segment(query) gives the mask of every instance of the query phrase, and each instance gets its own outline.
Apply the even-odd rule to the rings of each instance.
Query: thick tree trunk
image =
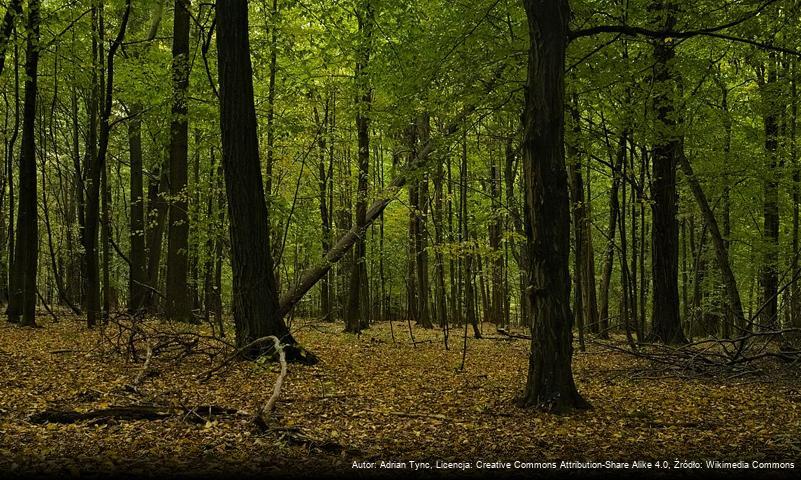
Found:
[[[189,33],[190,25],[189,0],[175,0],[172,53],[172,87],[169,162],[169,188],[170,194],[167,265],[166,317],[171,320],[190,322],[194,321],[188,281],[189,224],[187,191],[188,165],[188,114],[187,101],[190,65],[189,56]]]
[[[779,183],[778,160],[778,142],[779,128],[777,116],[778,105],[776,60],[775,54],[771,54],[767,67],[767,81],[761,81],[760,90],[762,96],[766,160],[767,172],[763,182],[763,234],[764,246],[762,262],[760,273],[760,285],[762,289],[762,296],[761,301],[766,305],[761,314],[758,323],[759,329],[763,331],[772,331],[778,329],[779,324],[778,315],[778,261],[779,239]]]
[[[670,344],[686,343],[679,312],[678,273],[678,241],[676,169],[678,159],[681,154],[682,142],[676,130],[674,99],[675,82],[671,70],[675,54],[673,42],[670,38],[654,40],[653,52],[654,60],[654,90],[653,107],[655,114],[657,138],[654,146],[652,196],[653,227],[652,232],[652,267],[653,279],[652,330],[650,336],[653,340]],[[676,4],[672,0],[656,4],[664,30],[674,28]]]
[[[423,172],[417,184],[418,201],[415,218],[416,225],[415,252],[418,294],[417,305],[417,322],[424,328],[433,328],[431,317],[429,301],[430,287],[429,274],[427,221],[429,198],[428,175]],[[415,148],[417,159],[422,165],[427,165],[429,154],[424,147],[430,140],[430,116],[426,113],[417,119],[419,145],[424,148]]]
[[[37,294],[38,230],[38,206],[37,195],[35,127],[38,78],[40,5],[39,0],[30,0],[29,4],[25,69],[25,91],[22,136],[19,169],[19,202],[17,215],[17,236],[12,275],[12,288],[7,313],[11,322],[29,326],[36,326],[35,313]]]
[[[529,268],[529,284],[527,288],[532,308],[532,338],[527,382],[521,404],[551,411],[562,411],[590,406],[577,391],[572,375],[572,315],[570,308],[569,244],[570,217],[564,146],[564,66],[570,10],[567,0],[523,0],[528,20],[530,45],[524,131],[523,154],[526,185],[525,219]]]
[[[99,199],[100,169],[96,167],[98,160],[98,120],[101,90],[99,74],[102,53],[97,40],[100,36],[99,16],[100,12],[96,2],[92,2],[92,70],[87,112],[88,116],[88,130],[84,172],[86,179],[86,201],[84,227],[81,238],[84,249],[83,265],[85,284],[85,303],[87,314],[87,326],[92,329],[98,322],[100,303],[100,285],[97,252],[97,234]]]
[[[220,123],[223,151],[222,159],[229,210],[233,277],[233,310],[237,346],[244,347],[259,338],[274,335],[287,345],[295,345],[295,341],[284,322],[279,305],[270,246],[269,212],[266,205],[259,156],[258,139],[248,32],[248,9],[246,0],[217,0],[217,33],[218,71],[220,87]],[[288,360],[310,360],[300,348],[290,348],[287,352]],[[258,356],[264,349],[256,348],[244,354],[250,358]]]

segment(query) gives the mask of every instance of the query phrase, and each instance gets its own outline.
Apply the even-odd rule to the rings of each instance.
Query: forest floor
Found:
[[[213,405],[253,412],[270,395],[279,370],[277,364],[236,363],[202,383],[195,376],[211,368],[208,358],[193,355],[180,362],[153,357],[152,370],[135,391],[127,387],[141,370],[141,365],[103,348],[99,333],[87,329],[78,319],[64,316],[58,324],[47,320],[40,329],[19,328],[0,321],[0,472],[73,476],[111,473],[133,475],[200,473],[278,474],[320,472],[333,473],[350,472],[355,461],[413,461],[471,462],[473,471],[477,461],[661,461],[714,459],[724,461],[794,461],[797,469],[801,464],[801,382],[798,369],[778,368],[761,376],[691,379],[650,375],[643,361],[589,344],[586,352],[575,352],[574,373],[579,390],[595,408],[563,416],[535,412],[515,407],[515,399],[525,386],[529,340],[502,338],[489,323],[482,326],[489,339],[468,339],[465,365],[461,372],[463,330],[451,330],[449,350],[444,349],[442,331],[413,328],[417,345],[411,342],[407,322],[380,323],[356,336],[341,333],[341,325],[294,322],[295,337],[321,359],[316,366],[291,365],[268,433],[258,431],[243,415],[194,422],[181,415],[155,421],[103,419],[73,423],[32,424],[31,415],[56,407],[84,412],[116,405],[153,404],[178,406]]]

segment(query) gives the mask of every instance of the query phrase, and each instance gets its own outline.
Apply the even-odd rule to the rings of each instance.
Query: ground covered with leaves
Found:
[[[219,364],[225,355],[154,355],[144,376],[141,356],[136,360],[109,347],[109,334],[88,330],[80,320],[62,316],[59,323],[44,322],[44,328],[26,329],[0,322],[0,471],[25,475],[41,473],[75,476],[93,474],[232,473],[260,475],[319,472],[334,473],[351,472],[354,462],[390,461],[523,462],[708,460],[781,462],[801,460],[801,383],[796,366],[777,365],[758,374],[688,378],[652,373],[645,361],[589,343],[587,351],[575,353],[574,368],[578,388],[593,406],[592,410],[561,416],[520,409],[514,404],[525,383],[529,341],[499,335],[491,324],[482,325],[486,339],[467,338],[467,353],[462,370],[463,330],[451,330],[446,351],[442,331],[413,328],[413,343],[407,322],[380,323],[358,336],[344,334],[340,325],[295,320],[292,328],[298,340],[321,359],[317,366],[290,365],[280,397],[267,429],[255,427],[248,413],[256,411],[271,394],[280,368],[274,363],[235,362],[203,381],[202,374]],[[49,410],[88,412],[130,405],[166,405],[178,413],[153,420],[124,420],[110,416],[65,423],[36,422],[36,415]],[[224,407],[240,413],[215,415],[191,410],[199,405]],[[208,336],[209,330],[201,325],[193,331]],[[198,335],[198,350],[207,341]]]

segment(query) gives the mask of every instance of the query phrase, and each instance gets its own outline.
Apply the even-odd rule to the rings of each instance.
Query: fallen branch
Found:
[[[146,353],[146,357],[141,370],[132,382],[131,386],[134,391],[137,391],[137,388],[141,383],[149,372],[150,364],[151,360],[153,356],[153,350],[149,342],[145,344],[147,349]]]
[[[211,405],[177,408],[172,406],[154,405],[132,405],[130,406],[111,406],[107,408],[83,412],[79,412],[72,410],[47,410],[31,415],[28,419],[29,423],[37,424],[52,423],[69,424],[87,420],[101,420],[105,419],[128,420],[160,420],[180,416],[189,421],[199,421],[189,415],[193,415],[205,421],[213,416],[230,415],[245,415],[245,413],[238,410]]]
[[[651,371],[658,370],[683,377],[694,376],[708,376],[724,375],[730,378],[762,372],[757,361],[773,359],[789,364],[794,364],[801,361],[801,350],[793,349],[783,344],[778,346],[778,351],[774,351],[771,347],[776,345],[775,339],[799,329],[794,328],[779,331],[763,332],[753,332],[733,339],[717,338],[709,338],[682,345],[676,346],[653,343],[641,343],[636,351],[608,341],[590,340],[590,343],[606,349],[649,361]],[[731,351],[727,346],[738,346]]]
[[[520,334],[512,333],[502,328],[497,328],[496,332],[508,338],[521,339],[531,340],[531,336],[529,335]]]
[[[210,369],[201,375],[197,375],[195,378],[202,382],[208,381],[213,374],[223,369],[236,359],[241,357],[243,353],[253,348],[273,339],[278,339],[274,336],[267,336],[256,339],[249,343],[237,349],[220,363],[216,366]],[[282,350],[279,354],[283,354],[283,347]]]
[[[273,393],[264,405],[257,409],[254,420],[256,424],[262,427],[267,427],[267,420],[265,417],[265,412],[269,413],[273,411],[274,409],[282,388],[284,380],[287,374],[287,365],[285,351],[278,338],[274,336],[263,337],[272,340],[275,349],[279,355],[279,360],[281,367],[281,371],[278,378],[274,384]]]

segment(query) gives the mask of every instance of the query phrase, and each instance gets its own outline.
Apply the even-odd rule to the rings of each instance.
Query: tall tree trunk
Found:
[[[22,0],[11,0],[8,5],[3,19],[2,26],[0,26],[0,74],[1,76],[4,69],[7,48],[14,30],[15,22],[16,17],[21,16],[22,12],[21,3],[22,5]]]
[[[799,268],[799,206],[801,202],[801,196],[799,192],[801,180],[801,171],[799,167],[797,136],[798,104],[798,93],[797,89],[798,73],[798,59],[794,58],[792,62],[792,69],[790,82],[791,98],[790,127],[790,157],[793,170],[793,185],[792,189],[793,211],[793,262],[791,275],[795,275]],[[801,327],[801,282],[795,281],[792,286],[791,295],[792,301],[791,308],[792,327]]]
[[[767,79],[760,72],[759,76],[762,101],[765,140],[765,147],[767,171],[763,183],[763,255],[759,278],[762,289],[762,302],[766,305],[761,314],[758,324],[761,331],[774,331],[779,327],[778,312],[778,261],[779,239],[779,188],[778,143],[779,128],[777,115],[779,97],[778,93],[776,55],[771,53],[766,67]]]
[[[416,227],[415,250],[418,296],[417,306],[418,310],[417,321],[423,328],[433,328],[429,305],[430,284],[429,277],[427,218],[429,200],[428,175],[424,173],[420,177],[417,184],[418,194],[418,203],[415,217]],[[430,118],[428,113],[424,113],[416,121],[419,134],[419,145],[422,147],[428,144],[430,140]],[[428,154],[425,148],[415,148],[417,159],[423,166],[428,164]]]
[[[101,91],[100,78],[101,50],[98,40],[100,36],[100,6],[97,1],[92,1],[92,70],[87,112],[88,116],[88,129],[84,171],[86,193],[85,220],[81,238],[84,249],[83,268],[84,272],[85,292],[84,302],[87,313],[87,326],[92,329],[97,323],[99,314],[100,293],[99,276],[97,265],[97,206],[100,200],[93,197],[95,191],[99,191],[100,175],[100,170],[95,167],[98,162],[98,120]]]
[[[529,50],[523,152],[526,187],[526,230],[529,271],[528,291],[532,309],[532,338],[527,381],[522,400],[522,404],[555,412],[590,406],[577,391],[572,375],[572,315],[570,307],[569,242],[570,220],[567,178],[565,168],[564,135],[564,83],[565,57],[570,9],[568,0],[523,0],[528,20],[530,46]]]
[[[143,160],[142,149],[141,120],[142,106],[138,103],[131,106],[131,118],[127,124],[128,128],[130,175],[130,245],[129,257],[130,263],[128,313],[138,313],[144,305],[146,294],[147,276],[145,242],[144,204],[143,183]]]
[[[14,218],[16,211],[14,181],[15,147],[19,132],[20,122],[20,93],[19,70],[19,49],[15,42],[14,47],[14,105],[13,109],[14,115],[14,121],[10,137],[4,144],[5,182],[8,186],[8,210],[3,212],[5,216],[7,211],[8,226],[6,230],[1,231],[6,237],[7,242],[4,246],[7,253],[7,274],[6,279],[7,283],[6,300],[10,302],[10,296],[13,289],[13,280],[15,245],[15,222]],[[18,320],[18,317],[9,316],[10,321]]]
[[[461,243],[466,246],[467,250],[464,255],[464,280],[463,278],[466,315],[466,320],[472,327],[475,339],[479,339],[482,337],[478,324],[478,320],[476,310],[476,296],[473,281],[473,255],[471,251],[475,248],[470,239],[469,222],[467,194],[468,190],[468,164],[466,132],[462,140],[462,155],[460,171],[460,205],[462,222]]]
[[[674,75],[671,70],[675,55],[675,47],[671,38],[653,40],[654,70],[653,78],[654,86],[653,109],[655,113],[655,130],[657,134],[653,151],[652,213],[653,217],[652,242],[652,272],[653,276],[652,329],[650,336],[654,340],[669,344],[686,343],[679,312],[678,273],[678,241],[676,167],[682,148],[682,142],[676,129],[674,98],[676,94]],[[674,0],[658,0],[652,6],[661,22],[660,28],[668,30],[675,28],[677,4]]]
[[[172,49],[172,86],[169,161],[169,189],[170,193],[167,262],[167,276],[166,315],[169,320],[193,322],[192,307],[188,282],[189,223],[187,182],[188,174],[188,115],[187,100],[190,68],[189,47],[190,12],[188,11],[190,0],[176,0],[174,8],[173,40]]]
[[[512,137],[507,137],[505,148],[505,174],[507,207],[512,224],[511,230],[523,237],[525,233],[518,202],[514,195],[517,172],[515,162],[516,155],[512,143]],[[518,246],[514,236],[510,241],[510,247],[517,262],[519,273],[519,301],[518,313],[520,320],[528,317],[528,304],[527,295],[525,291],[527,266],[526,261],[526,251],[524,243]],[[594,277],[593,279],[593,289],[594,287]],[[593,299],[595,295],[593,291]]]
[[[445,262],[442,248],[444,240],[443,230],[445,227],[444,220],[443,183],[445,174],[442,161],[437,161],[435,168],[434,179],[434,206],[433,210],[434,216],[435,240],[434,238],[435,250],[435,317],[439,326],[446,330],[448,323],[448,317],[447,302],[445,286]]]
[[[358,141],[358,181],[356,207],[356,228],[365,228],[366,222],[370,153],[370,113],[372,97],[372,91],[367,71],[370,59],[374,16],[373,8],[370,0],[364,0],[357,13],[360,36],[355,76],[357,88],[356,111],[356,122]],[[369,326],[369,288],[366,264],[366,241],[364,235],[356,241],[354,261],[352,265],[348,302],[345,315],[346,332],[357,333]]]
[[[679,162],[688,182],[711,235],[718,265],[726,291],[728,305],[734,318],[738,325],[744,323],[745,319],[739,291],[734,274],[732,270],[724,238],[720,231],[717,220],[687,158],[680,154]]]
[[[328,202],[328,185],[329,181],[328,172],[327,141],[330,141],[328,131],[330,97],[325,99],[324,110],[324,116],[321,122],[318,118],[318,127],[319,167],[318,171],[319,181],[319,207],[321,219],[321,244],[323,256],[327,253],[331,244],[331,223]],[[321,280],[320,294],[321,298],[321,316],[324,321],[333,321],[331,301],[330,273],[326,273]],[[314,113],[319,117],[316,108]]]
[[[488,320],[498,326],[502,326],[503,320],[504,293],[503,270],[503,258],[501,250],[501,241],[503,225],[503,213],[501,209],[501,180],[495,154],[490,153],[489,192],[491,202],[492,212],[488,227],[489,246],[493,256],[488,260],[490,275],[490,300]]]
[[[417,277],[416,273],[417,257],[417,237],[419,201],[418,186],[416,180],[411,180],[408,190],[409,206],[408,241],[407,254],[406,282],[407,302],[407,314],[412,320],[419,321],[418,296]],[[406,134],[407,140],[410,150],[406,164],[413,164],[415,161],[416,142],[417,135],[416,128],[416,124],[412,123],[408,128]]]
[[[107,162],[103,167],[101,174],[101,241],[103,258],[102,267],[103,286],[102,293],[102,298],[103,302],[102,309],[103,318],[107,319],[112,307],[112,299],[114,295],[111,283],[110,261],[111,223],[110,213],[111,205],[111,199],[110,186],[108,180],[108,174],[109,170]]]
[[[90,182],[87,195],[86,220],[87,294],[87,322],[90,327],[96,325],[100,314],[99,289],[100,284],[99,277],[97,246],[97,238],[100,209],[101,179],[106,160],[109,142],[114,80],[114,57],[124,39],[131,8],[131,0],[126,0],[125,9],[118,33],[112,42],[107,53],[105,91],[100,119],[97,153],[96,159],[90,163]],[[100,21],[102,25],[102,10],[97,9],[96,12],[101,15]],[[95,148],[92,143],[89,148]]]
[[[722,219],[723,229],[722,233],[723,247],[727,255],[729,250],[729,239],[731,235],[731,182],[729,170],[731,146],[732,140],[732,121],[729,110],[728,101],[728,87],[720,81],[720,85],[722,92],[722,99],[721,99],[723,114],[724,140],[723,148],[724,164],[724,169],[722,173],[723,190],[722,195]],[[737,318],[735,314],[732,305],[729,301],[724,300],[723,311],[723,323],[722,334],[724,338],[730,338],[735,325],[741,328],[744,328],[744,318]],[[739,309],[742,315],[742,304]]]
[[[600,296],[600,311],[599,316],[600,328],[599,337],[608,338],[610,329],[609,314],[609,293],[614,265],[615,247],[615,239],[617,223],[617,218],[619,214],[619,202],[620,168],[625,161],[627,140],[629,134],[628,130],[624,128],[619,139],[615,163],[611,166],[612,182],[609,199],[609,218],[607,240],[601,283]]]
[[[39,0],[30,0],[28,12],[25,71],[25,91],[22,136],[19,169],[19,203],[17,215],[17,233],[15,259],[13,266],[13,289],[11,293],[7,313],[11,322],[27,326],[36,326],[35,313],[37,286],[38,240],[38,206],[37,193],[35,128],[38,79],[40,4]]]
[[[574,97],[570,106],[574,137],[573,141],[568,143],[568,179],[572,209],[574,244],[574,282],[575,288],[574,299],[574,315],[579,334],[579,342],[582,352],[585,348],[584,335],[586,326],[595,323],[597,316],[597,310],[594,314],[591,310],[596,307],[590,304],[591,299],[594,299],[594,282],[589,282],[587,269],[589,265],[586,257],[588,253],[587,249],[588,245],[587,237],[589,233],[586,227],[588,222],[583,180],[581,158],[576,145],[581,132],[579,120],[578,100]]]
[[[217,0],[217,39],[220,104],[220,123],[223,151],[222,158],[229,212],[233,274],[233,311],[237,347],[245,347],[258,338],[273,335],[290,347],[286,349],[288,359],[295,361],[312,361],[312,357],[299,348],[284,322],[279,307],[270,244],[269,211],[266,206],[259,156],[257,121],[254,102],[248,23],[247,0]],[[248,349],[244,354],[251,358],[273,348],[262,345]]]

